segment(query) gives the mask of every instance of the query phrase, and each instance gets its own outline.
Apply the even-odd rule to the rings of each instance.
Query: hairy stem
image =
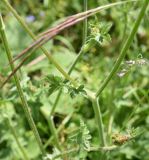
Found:
[[[43,154],[45,153],[44,150],[40,137],[35,124],[30,111],[29,108],[27,101],[25,97],[22,89],[20,83],[19,79],[17,75],[18,74],[14,74],[15,85],[16,85],[18,93],[22,102],[23,109],[26,117],[31,128],[33,132],[37,142],[39,146],[42,153]],[[13,63],[10,63],[12,60],[12,55],[9,47],[7,38],[5,32],[5,28],[2,17],[0,14],[0,30],[1,36],[6,52],[8,58],[10,65],[12,71],[13,71],[15,67]]]
[[[128,50],[129,49],[132,42],[137,31],[142,19],[143,19],[144,15],[148,5],[149,1],[149,0],[144,0],[142,8],[137,18],[136,22],[135,22],[131,32],[123,47],[122,48],[122,49],[118,58],[110,73],[103,83],[102,84],[98,90],[96,94],[96,97],[98,97],[102,92],[108,84],[109,82],[113,77],[116,73],[119,68],[119,67],[125,56]]]

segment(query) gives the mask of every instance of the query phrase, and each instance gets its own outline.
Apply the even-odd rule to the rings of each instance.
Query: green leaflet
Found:
[[[51,75],[46,76],[42,83],[42,85],[47,91],[49,95],[50,95],[57,91],[57,90],[62,88],[64,90],[69,94],[71,98],[75,98],[76,96],[80,94],[84,96],[86,95],[86,91],[84,89],[84,85],[81,85],[76,88],[71,85],[68,81],[66,81],[61,77],[55,75],[49,74]]]

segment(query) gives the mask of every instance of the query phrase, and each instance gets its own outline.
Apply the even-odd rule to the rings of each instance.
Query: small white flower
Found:
[[[126,69],[122,69],[118,74],[117,72],[117,76],[121,78],[122,77],[128,72]]]

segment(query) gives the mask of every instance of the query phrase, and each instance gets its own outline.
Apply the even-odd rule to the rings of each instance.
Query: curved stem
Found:
[[[144,2],[141,10],[137,18],[136,22],[135,22],[131,32],[123,47],[117,60],[111,71],[109,75],[105,80],[101,86],[98,90],[96,94],[96,97],[98,97],[102,92],[108,84],[109,82],[113,77],[116,73],[119,68],[119,67],[125,56],[128,50],[129,49],[132,42],[137,31],[142,19],[143,19],[144,15],[148,5],[149,1],[149,0],[144,0]]]

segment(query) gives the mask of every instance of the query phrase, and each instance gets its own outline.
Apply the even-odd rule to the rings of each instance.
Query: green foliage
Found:
[[[76,133],[69,137],[70,140],[73,145],[70,146],[73,148],[73,146],[77,147],[78,149],[76,157],[79,159],[84,159],[87,155],[87,150],[91,149],[90,148],[90,146],[91,138],[92,138],[86,124],[85,125],[84,121],[81,120],[80,123],[80,127],[76,132]]]
[[[84,89],[84,85],[80,85],[80,86],[76,88],[72,86],[72,84],[66,81],[63,81],[65,80],[61,77],[53,75],[49,75],[43,80],[43,84],[44,88],[43,87],[41,88],[47,90],[48,94],[51,95],[51,94],[59,89],[64,89],[66,93],[70,94],[71,98],[75,98],[78,94],[84,95],[85,96],[86,95],[86,91]]]
[[[74,135],[70,137],[71,141],[72,141],[81,147],[79,148],[81,149],[89,149],[90,147],[90,142],[91,136],[88,129],[87,128],[86,123],[85,125],[84,121],[81,120],[80,123],[80,128],[75,135]]]
[[[41,50],[35,51],[22,68],[18,72],[20,79],[20,83],[30,108],[29,108],[34,120],[42,141],[45,148],[46,154],[42,159],[55,159],[59,160],[64,159],[79,160],[98,160],[103,158],[102,152],[96,151],[88,152],[92,147],[97,146],[102,142],[98,137],[97,123],[95,123],[95,116],[91,101],[87,98],[88,90],[96,91],[110,71],[118,56],[121,49],[122,45],[127,39],[144,0],[138,2],[116,6],[101,12],[94,18],[88,18],[88,34],[86,42],[82,47],[82,33],[83,25],[80,23],[69,29],[64,30],[61,34],[44,45],[55,59],[67,72],[74,61],[81,47],[84,54],[73,70],[71,77],[76,81],[78,87],[75,87],[60,74],[56,69],[54,65],[45,58],[39,60],[35,59],[42,54]],[[148,160],[149,154],[149,145],[148,141],[149,137],[149,93],[148,89],[149,83],[149,58],[148,54],[149,50],[149,35],[148,10],[142,22],[131,46],[117,73],[105,89],[100,96],[99,101],[104,127],[104,133],[106,138],[107,146],[117,145],[117,149],[106,152],[106,159],[111,160],[115,159],[122,160]],[[8,116],[17,133],[19,141],[30,159],[41,159],[40,151],[22,110],[22,105],[12,78],[0,91],[0,159],[5,160],[16,160],[23,159],[19,146],[18,146],[4,115]],[[70,4],[68,1],[56,0],[33,1],[27,0],[12,0],[11,4],[25,21],[31,30],[37,35],[49,28],[58,24],[61,18],[81,12],[83,10],[83,1],[77,0],[72,0]],[[2,1],[0,1],[0,7],[4,20],[9,44],[14,56],[28,46],[32,41],[10,12]],[[2,41],[0,39],[0,82],[1,84],[10,72]],[[88,1],[88,9],[107,4],[113,1],[103,0]],[[62,150],[57,149],[53,135],[51,131],[50,120],[52,119],[55,126],[56,134]],[[57,91],[62,91],[59,101],[55,101],[57,98]],[[51,116],[51,111],[55,105],[54,111]]]
[[[92,40],[93,40],[99,43],[100,44],[102,44],[104,40],[105,42],[105,40],[110,41],[111,39],[110,34],[108,34],[109,31],[112,26],[112,24],[104,23],[100,23],[98,21],[96,22],[92,23],[94,24],[90,24],[90,26],[91,34],[89,38]]]
[[[50,95],[55,91],[61,88],[62,88],[63,84],[64,86],[63,79],[60,77],[52,75],[48,75],[45,79],[44,87],[45,85],[48,90],[49,95]]]
[[[87,38],[86,42],[83,47],[83,51],[86,52],[91,48],[95,47],[94,46],[98,44],[101,45],[105,42],[109,42],[111,41],[111,37],[109,33],[108,33],[110,29],[112,26],[112,24],[111,23],[107,24],[109,23],[100,23],[96,20],[95,20],[91,23],[90,23],[89,27],[90,31],[90,35]]]

